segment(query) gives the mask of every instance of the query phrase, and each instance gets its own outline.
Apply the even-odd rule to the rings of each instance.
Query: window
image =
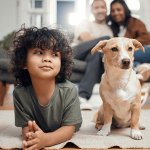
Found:
[[[30,8],[33,8],[31,9],[36,8],[34,9],[38,8],[36,9],[40,8],[43,8],[43,0],[30,0]]]
[[[43,0],[35,0],[35,8],[43,8]]]

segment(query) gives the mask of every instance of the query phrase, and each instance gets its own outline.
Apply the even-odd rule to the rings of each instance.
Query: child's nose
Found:
[[[42,61],[45,62],[51,62],[51,57],[49,56],[43,56],[43,57]]]

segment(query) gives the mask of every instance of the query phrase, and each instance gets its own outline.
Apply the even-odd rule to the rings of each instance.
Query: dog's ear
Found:
[[[145,52],[144,48],[140,42],[135,39],[132,39],[132,42],[135,47],[135,50],[138,50],[140,47],[144,53]]]
[[[102,40],[104,41],[100,41],[91,51],[92,55],[93,54],[98,51],[102,51],[101,50],[103,51],[103,49],[106,45],[108,41],[109,40]]]

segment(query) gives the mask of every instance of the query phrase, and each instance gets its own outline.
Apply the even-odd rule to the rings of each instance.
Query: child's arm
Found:
[[[75,126],[71,125],[73,126],[65,126],[61,127],[55,131],[54,132],[44,133],[38,126],[35,122],[34,120],[33,123],[34,132],[30,132],[26,133],[27,137],[27,138],[28,140],[23,141],[23,147],[27,150],[28,150],[29,147],[30,150],[35,149],[39,149],[43,148],[47,146],[50,146],[58,144],[64,142],[68,140],[72,137],[75,130]],[[32,137],[32,140],[31,138],[29,139],[28,137]]]

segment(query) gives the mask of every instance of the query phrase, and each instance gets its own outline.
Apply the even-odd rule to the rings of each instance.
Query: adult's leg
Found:
[[[144,46],[145,50],[145,52],[143,52],[143,51],[139,49],[140,50],[136,51],[134,55],[135,59],[134,61],[140,63],[150,63],[150,46]]]
[[[70,78],[70,81],[74,83],[78,83],[76,84],[80,83],[83,77],[84,73],[83,73],[72,71],[72,74]]]
[[[104,71],[104,69],[102,59],[102,53],[95,53],[95,54],[90,56],[88,62],[86,71],[84,75],[84,76],[79,84],[79,96],[80,96],[87,99],[87,100],[91,97],[94,85],[97,83],[99,83],[102,75]]]
[[[70,78],[70,81],[74,83],[80,83],[81,80],[84,75],[87,65],[87,62],[86,61],[76,60],[78,59],[73,59],[73,63],[75,63],[73,65],[72,74]]]
[[[110,39],[110,37],[108,36],[102,36],[104,37],[97,38],[89,41],[83,42],[80,44],[76,46],[72,47],[73,51],[73,55],[74,61],[73,71],[72,75],[70,79],[72,82],[77,81],[81,81],[84,77],[84,73],[88,71],[86,71],[87,65],[87,57],[88,57],[90,53],[91,55],[91,50],[99,41],[104,40]],[[92,87],[93,87],[93,85],[89,86]],[[82,74],[79,73],[83,72],[82,73]],[[82,83],[84,81],[83,79]],[[82,61],[81,63],[79,62]],[[93,57],[95,57],[94,55]],[[92,65],[92,61],[91,64]],[[92,68],[92,66],[90,67]],[[83,88],[84,90],[84,87]]]
[[[86,56],[91,52],[91,50],[99,41],[104,40],[110,39],[110,37],[108,36],[102,36],[104,37],[97,38],[89,41],[83,42],[80,44],[73,47],[72,46],[73,52],[73,57],[76,59],[81,60],[85,60]]]

